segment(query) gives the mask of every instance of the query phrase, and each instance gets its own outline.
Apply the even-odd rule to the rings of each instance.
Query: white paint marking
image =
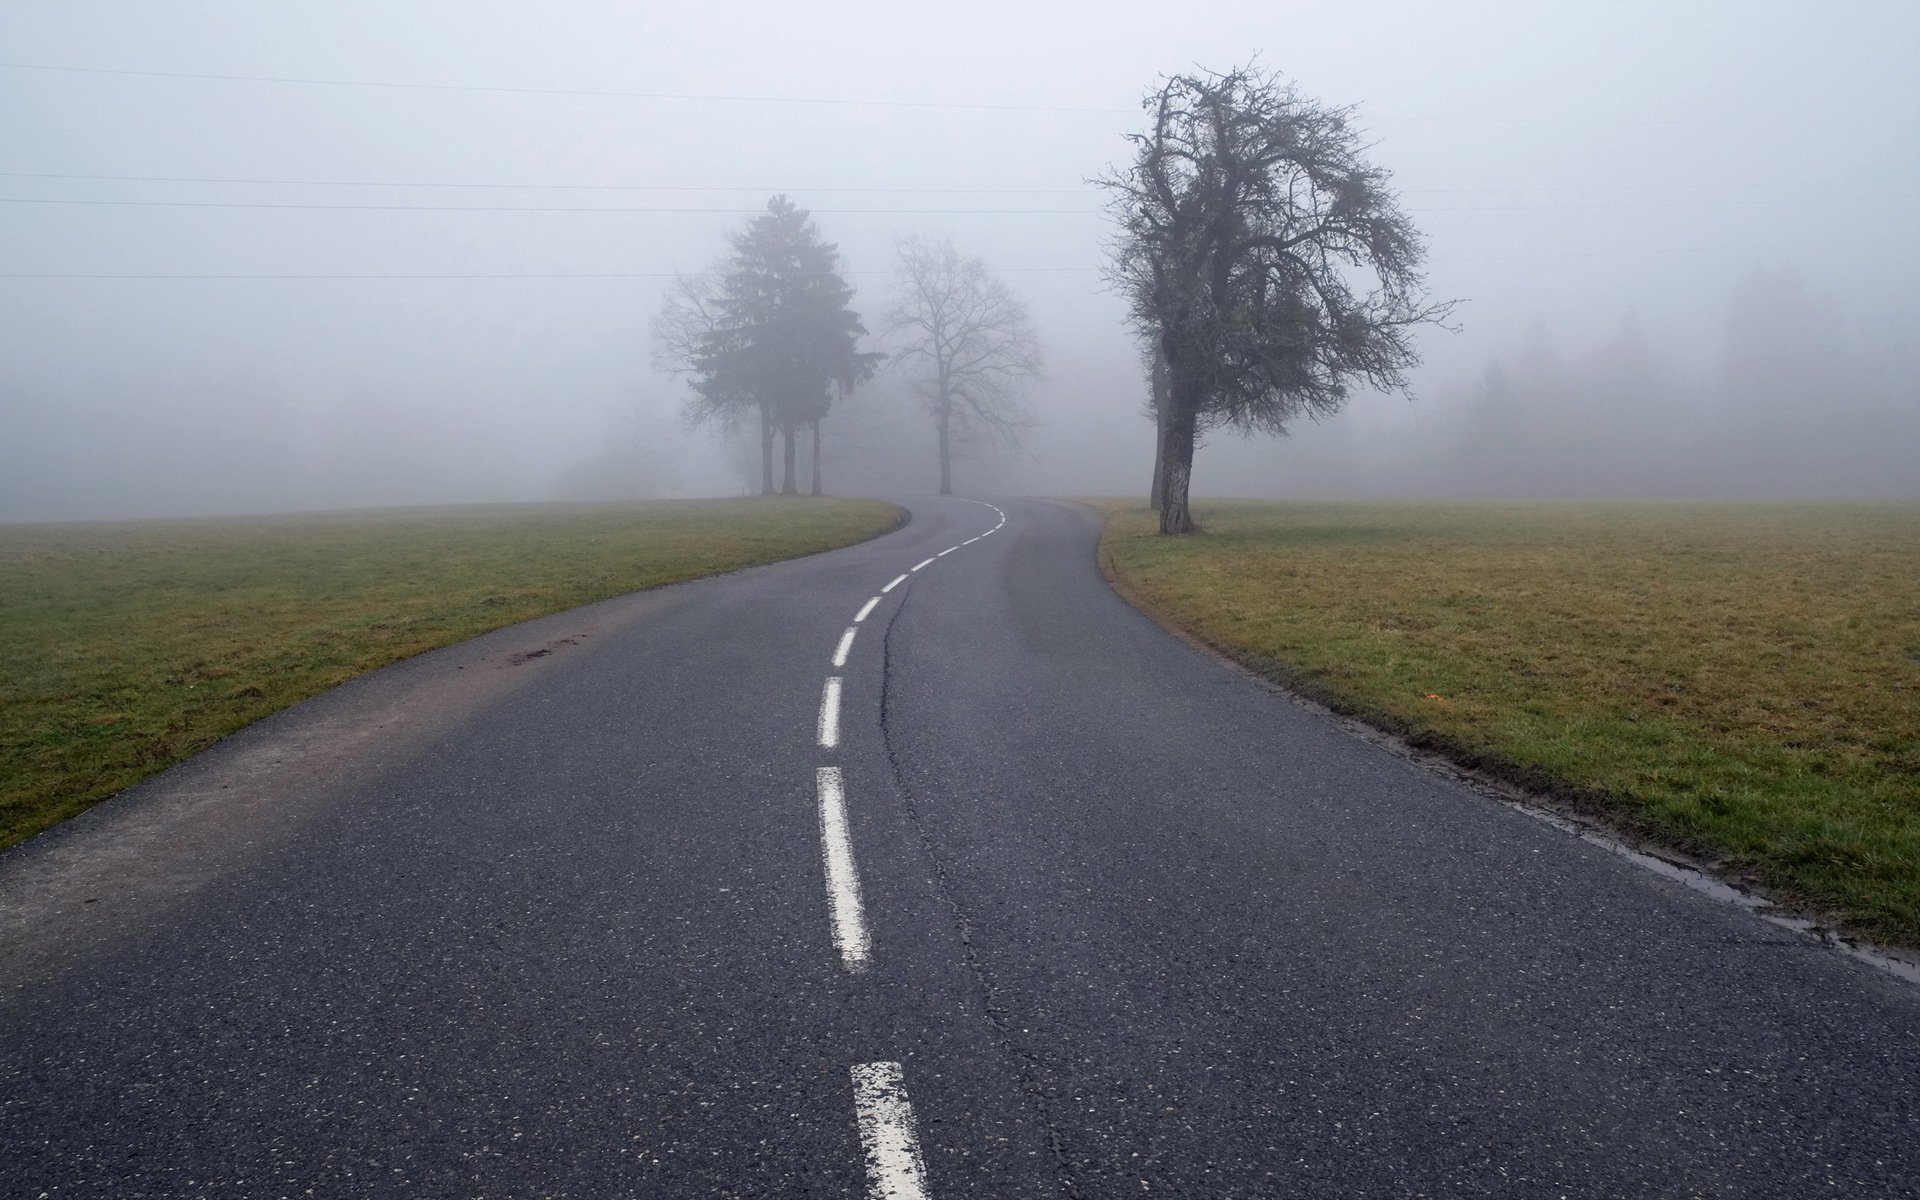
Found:
[[[865,1152],[869,1200],[923,1200],[927,1195],[925,1166],[919,1145],[912,1110],[902,1082],[902,1068],[898,1062],[855,1064],[851,1069],[855,1098],[856,1119]]]
[[[921,562],[911,569],[912,572],[916,572],[933,563],[938,556],[935,556]]]
[[[845,631],[837,647],[832,660],[832,665],[836,668],[844,667],[850,650],[858,630],[856,626],[850,626]]]
[[[866,603],[854,618],[856,624],[864,621],[877,605],[880,600],[880,596],[875,596]]]
[[[841,687],[841,677],[829,676],[826,680],[820,709],[818,725],[818,739],[820,746],[831,749],[837,746],[839,739],[839,718]]]
[[[889,592],[896,586],[908,578],[907,574],[902,574],[883,587],[881,590],[883,594]]]
[[[963,546],[972,544],[978,541],[982,535],[978,535],[962,543]]]
[[[847,969],[855,973],[864,969],[870,957],[870,937],[865,921],[858,880],[846,820],[841,772],[837,767],[823,767],[816,770],[821,820],[823,852],[834,942]]]
[[[959,546],[953,546],[955,547],[950,547],[940,552],[934,557],[942,557],[953,552],[959,548]]]

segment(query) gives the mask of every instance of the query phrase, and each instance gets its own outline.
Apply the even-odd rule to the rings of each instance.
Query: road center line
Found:
[[[933,563],[938,556],[936,555],[921,562],[911,569],[912,572],[916,572]]]
[[[864,917],[859,885],[846,821],[841,771],[834,767],[817,768],[817,779],[826,880],[832,919],[833,940],[847,970],[854,972],[864,969],[870,957],[870,938]]]
[[[857,626],[848,626],[838,644],[832,660],[832,665],[836,668],[844,667],[850,650],[858,630]]]
[[[864,621],[877,605],[880,600],[880,596],[875,596],[868,601],[860,610],[853,620],[857,624]]]
[[[963,546],[972,544],[978,541],[982,535],[978,535],[962,543]]]
[[[883,594],[889,592],[896,586],[908,578],[907,574],[903,574],[898,576],[880,590]]]
[[[923,1200],[927,1196],[925,1167],[916,1132],[912,1110],[903,1086],[901,1065],[892,1061],[853,1065],[851,1071],[855,1095],[855,1112],[866,1159],[868,1200]]]
[[[842,682],[840,676],[828,676],[825,682],[818,720],[818,740],[820,746],[831,749],[837,746],[839,739],[839,714]]]
[[[960,547],[956,545],[956,546],[947,548],[934,557],[943,557],[953,552]]]

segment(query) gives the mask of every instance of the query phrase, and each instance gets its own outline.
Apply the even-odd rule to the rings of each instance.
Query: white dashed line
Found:
[[[847,969],[855,973],[865,968],[870,957],[870,944],[846,820],[841,772],[837,767],[822,767],[817,770],[817,779],[825,870],[832,921],[833,940]]]
[[[903,1086],[901,1064],[892,1062],[856,1064],[851,1069],[855,1098],[856,1119],[865,1152],[869,1200],[923,1200],[927,1195],[925,1166],[918,1141],[912,1110]]]
[[[856,1121],[865,1154],[868,1200],[926,1200],[926,1169],[899,1062],[874,1062],[851,1066]],[[871,958],[871,937],[866,924],[847,823],[843,779],[838,767],[818,767],[816,779],[820,812],[823,855],[834,942],[848,971],[860,972]],[[844,669],[861,623],[874,612],[882,596],[936,561],[1001,529],[1007,522],[1005,511],[983,501],[968,501],[993,509],[1000,518],[993,528],[938,552],[889,582],[859,610],[837,644],[832,659],[833,669]],[[827,676],[819,710],[817,738],[821,747],[834,750],[839,744],[842,676]]]
[[[831,749],[837,746],[839,739],[839,713],[842,682],[840,676],[828,676],[825,683],[818,719],[818,741],[820,746]]]

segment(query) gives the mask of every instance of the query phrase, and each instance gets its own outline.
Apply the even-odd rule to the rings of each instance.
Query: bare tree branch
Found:
[[[910,376],[914,390],[925,399],[936,427],[943,495],[951,492],[952,462],[957,444],[976,438],[1014,447],[1033,420],[1024,402],[1025,386],[1042,376],[1042,355],[1023,302],[976,257],[960,255],[950,241],[908,237],[897,243],[900,266],[895,298],[881,329],[895,343],[894,364]]]
[[[1319,106],[1274,75],[1250,66],[1227,72],[1170,76],[1143,101],[1152,112],[1151,131],[1130,136],[1137,155],[1129,168],[1092,181],[1106,189],[1117,229],[1107,278],[1129,301],[1135,325],[1159,350],[1167,380],[1156,421],[1162,442],[1156,463],[1164,533],[1191,530],[1187,498],[1194,444],[1204,429],[1219,426],[1281,434],[1296,416],[1320,417],[1338,411],[1356,385],[1402,391],[1418,356],[1411,337],[1415,325],[1444,322],[1452,304],[1425,301],[1421,238],[1391,192],[1387,173],[1365,162],[1350,109]]]

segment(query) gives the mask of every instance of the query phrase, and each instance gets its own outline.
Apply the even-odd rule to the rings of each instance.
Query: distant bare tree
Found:
[[[1141,336],[1158,341],[1167,374],[1163,409],[1158,415],[1161,532],[1180,535],[1193,529],[1188,499],[1193,456],[1199,434],[1213,426],[1281,433],[1294,417],[1336,413],[1356,383],[1402,392],[1417,355],[1411,340],[1413,326],[1443,320],[1451,306],[1423,299],[1422,243],[1389,189],[1387,173],[1367,164],[1348,110],[1322,107],[1270,73],[1251,68],[1170,77],[1143,102],[1153,116],[1150,131],[1131,136],[1137,152],[1129,168],[1095,181],[1110,192],[1110,211],[1119,226],[1109,278],[1127,298]]]
[[[951,494],[956,440],[975,435],[1012,446],[1032,422],[1024,403],[1025,386],[1041,376],[1042,354],[1024,305],[977,257],[961,255],[949,240],[909,236],[898,244],[900,267],[894,302],[884,323],[884,332],[895,341],[895,365],[907,372],[936,424],[941,494]]]

